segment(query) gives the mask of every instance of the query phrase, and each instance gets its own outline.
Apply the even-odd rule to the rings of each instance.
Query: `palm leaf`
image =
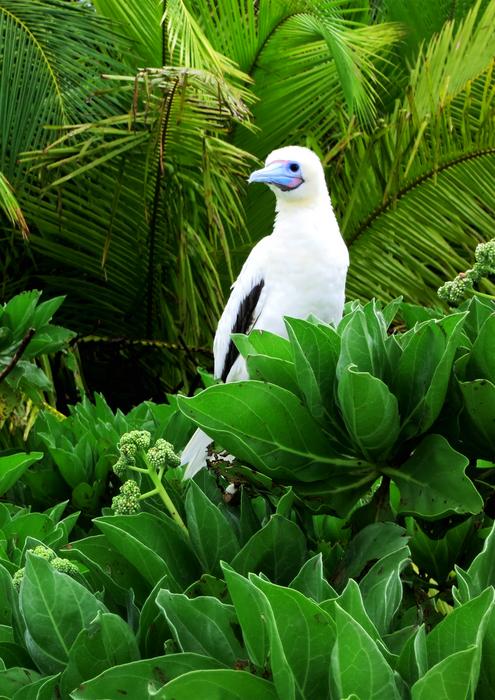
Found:
[[[24,238],[27,239],[29,231],[25,218],[12,189],[8,181],[0,171],[0,208],[4,213],[13,225],[17,225],[19,227]]]
[[[169,68],[146,71],[124,82],[123,92],[128,94],[130,114],[68,129],[66,134],[36,157],[50,171],[51,188],[30,205],[29,212],[43,235],[33,237],[33,246],[62,265],[65,259],[63,239],[70,239],[77,254],[66,256],[74,271],[79,270],[77,285],[71,285],[70,303],[85,303],[93,324],[98,317],[103,331],[135,336],[165,337],[174,342],[180,335],[188,344],[199,344],[211,331],[218,317],[222,297],[217,258],[229,259],[229,245],[243,234],[243,215],[237,183],[246,178],[247,154],[221,140],[233,121],[247,118],[249,114],[236,89],[205,71]],[[98,204],[93,214],[87,211],[86,198]],[[97,200],[102,190],[114,193],[113,197]],[[63,187],[61,204],[52,188]],[[98,297],[99,313],[95,307],[95,290],[101,287]]]
[[[160,23],[163,12],[161,0],[127,0],[123,2],[119,0],[93,0],[92,3],[96,9],[99,16],[107,18],[110,22],[115,32],[125,37],[125,42],[131,39],[132,43],[131,50],[127,54],[127,63],[135,70],[145,67],[160,67],[166,63],[164,40],[164,33]]]
[[[341,212],[342,227],[351,249],[350,293],[365,296],[379,295],[389,298],[402,293],[411,300],[430,303],[436,301],[436,289],[445,280],[468,266],[476,243],[492,235],[495,204],[494,199],[493,160],[495,137],[492,122],[495,94],[492,73],[492,57],[489,50],[478,50],[478,46],[492,45],[495,37],[495,5],[488,6],[481,17],[478,3],[460,24],[447,23],[438,37],[434,37],[425,48],[411,73],[407,96],[383,125],[371,135],[361,134],[351,141],[340,162],[334,162],[336,187],[335,200]]]

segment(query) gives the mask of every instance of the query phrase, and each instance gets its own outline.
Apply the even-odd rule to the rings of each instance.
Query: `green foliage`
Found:
[[[52,324],[51,319],[63,302],[64,297],[58,297],[39,303],[41,291],[30,291],[15,296],[8,302],[0,307],[0,429],[9,418],[21,420],[20,414],[23,408],[23,399],[28,399],[38,406],[46,402],[45,395],[53,393],[53,385],[51,379],[38,364],[44,356],[67,348],[68,343],[75,335],[72,331]]]
[[[489,401],[471,399],[470,391],[490,392],[495,382],[495,370],[488,347],[495,311],[493,305],[483,307],[486,318],[472,344],[463,329],[479,317],[479,301],[472,300],[463,312],[423,320],[403,332],[390,332],[390,325],[397,310],[401,313],[399,301],[383,307],[374,301],[364,305],[353,303],[336,330],[317,321],[286,319],[290,340],[275,344],[269,334],[254,332],[249,338],[236,340],[253,375],[253,380],[212,386],[192,398],[179,397],[179,408],[241,462],[280,484],[292,484],[296,496],[312,508],[346,516],[378,479],[392,482],[400,493],[393,507],[397,513],[409,513],[425,519],[437,519],[451,514],[478,513],[483,505],[479,494],[465,472],[470,460],[463,454],[467,441],[465,434],[450,445],[447,438],[465,424],[455,402],[450,410],[450,391],[455,392],[459,365],[471,380],[458,382],[465,402],[466,424],[477,441],[476,428],[488,443],[493,433],[493,413]],[[263,356],[265,382],[257,381],[258,370],[251,361]],[[286,372],[280,374],[280,347],[284,347]],[[242,468],[239,473],[244,479],[253,480],[249,472]]]
[[[21,2],[4,1],[0,7],[4,70],[12,78],[2,107],[5,148],[0,157],[0,170],[13,186],[31,231],[29,246],[38,266],[34,271],[8,223],[4,237],[10,252],[3,265],[5,293],[27,281],[15,278],[20,257],[27,275],[40,275],[52,291],[69,295],[64,312],[79,332],[98,332],[99,346],[114,360],[113,350],[157,343],[151,362],[140,361],[143,373],[160,392],[190,381],[196,359],[209,347],[225,292],[253,242],[270,230],[273,214],[271,193],[246,193],[245,176],[256,159],[289,142],[306,143],[320,154],[327,169],[332,197],[352,258],[348,289],[351,297],[390,299],[402,293],[409,301],[434,302],[437,287],[471,263],[466,252],[493,233],[492,207],[484,205],[494,188],[492,111],[494,95],[491,47],[495,22],[493,2],[465,0],[461,3],[387,2],[373,3],[267,0],[255,4],[238,0],[174,0],[163,5],[150,0],[121,3],[116,0],[98,0],[90,5],[49,0]],[[0,200],[12,218],[20,210],[2,186]],[[37,115],[28,125],[22,117],[27,105]],[[264,359],[253,360],[262,376]],[[92,359],[98,354],[85,345]]]
[[[39,417],[29,439],[31,449],[44,450],[45,456],[42,463],[27,475],[26,484],[30,491],[30,499],[43,502],[49,497],[58,498],[65,493],[74,507],[92,515],[98,513],[103,499],[109,504],[108,483],[112,470],[119,457],[118,443],[122,435],[138,428],[153,436],[153,441],[158,444],[171,442],[183,447],[191,430],[190,425],[178,412],[173,403],[160,405],[149,402],[145,402],[126,414],[119,410],[113,411],[102,396],[97,394],[93,403],[86,397],[79,403],[70,408],[69,416],[62,419],[45,410]]]
[[[0,313],[0,408],[7,450],[0,453],[0,696],[17,700],[68,698],[225,698],[365,700],[369,698],[492,698],[495,679],[495,534],[493,496],[495,485],[495,377],[492,243],[480,245],[472,261],[467,251],[493,235],[493,50],[495,7],[491,2],[318,1],[170,0],[95,0],[91,4],[44,0],[0,0],[0,47],[5,87],[0,109],[0,209],[2,217],[2,290],[7,295],[35,273],[49,289],[69,295],[64,312],[78,331],[99,332],[121,352],[124,342],[154,343],[162,356],[153,373],[168,365],[159,387],[185,385],[202,345],[208,346],[225,290],[253,242],[270,229],[273,207],[269,193],[245,195],[245,177],[255,158],[288,141],[307,143],[321,155],[352,261],[348,289],[351,296],[381,298],[381,302],[350,302],[337,329],[312,320],[286,319],[288,339],[260,332],[234,338],[252,379],[229,385],[212,384],[191,398],[170,396],[168,405],[145,402],[125,414],[99,395],[75,404],[66,418],[57,413],[46,355],[66,347],[73,334],[50,323],[62,297],[40,303],[37,291],[15,296]],[[177,457],[195,426],[201,426],[236,458],[233,464],[221,461],[184,483]],[[438,304],[437,287],[470,265],[467,288],[476,293],[453,313],[391,299],[401,293],[410,302]],[[28,452],[14,450],[6,428],[23,428]],[[18,235],[30,228],[29,250]]]

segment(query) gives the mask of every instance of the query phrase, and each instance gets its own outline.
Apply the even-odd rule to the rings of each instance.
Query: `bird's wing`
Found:
[[[249,333],[256,321],[263,307],[266,296],[264,272],[267,244],[267,238],[260,241],[252,250],[232,288],[230,296],[219,322],[213,345],[214,357],[214,376],[225,381],[238,356],[239,352],[230,337],[234,333]]]

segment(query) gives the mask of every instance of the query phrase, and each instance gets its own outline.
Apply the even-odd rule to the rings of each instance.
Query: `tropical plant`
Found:
[[[85,7],[53,0],[37,0],[32,3],[2,3],[5,70],[12,73],[16,51],[22,52],[22,63],[44,76],[34,107],[39,113],[34,123],[57,126],[56,131],[14,132],[30,97],[14,84],[3,104],[8,111],[3,168],[14,185],[32,230],[30,244],[45,285],[69,295],[64,311],[78,330],[104,335],[162,339],[168,362],[181,368],[165,380],[169,387],[186,378],[197,357],[188,350],[210,344],[211,333],[219,314],[225,282],[231,280],[240,261],[231,254],[247,241],[241,198],[250,157],[246,150],[252,129],[248,109],[256,98],[264,104],[261,86],[271,84],[271,77],[261,78],[281,47],[288,47],[291,61],[278,61],[278,66],[297,65],[297,99],[285,121],[287,130],[295,134],[321,122],[321,105],[310,99],[307,71],[311,67],[313,87],[323,77],[330,96],[368,120],[376,113],[377,89],[373,86],[379,61],[399,33],[392,25],[366,26],[363,16],[346,16],[339,3],[260,3],[256,10],[251,3],[168,2],[164,7],[152,0],[125,4],[102,0]],[[267,102],[265,113],[255,111],[258,139],[281,122]],[[327,115],[323,131],[335,128],[339,119],[333,111]],[[7,294],[14,283],[10,265],[4,276]],[[65,25],[72,26],[62,48],[61,33]],[[113,81],[100,79],[101,73],[121,76]],[[33,163],[44,167],[25,175]],[[84,318],[77,311],[81,301],[85,304]],[[283,99],[291,84],[285,77]],[[37,149],[41,156],[36,162],[30,154]],[[285,141],[287,132],[272,138]],[[84,61],[74,59],[77,51]]]
[[[42,405],[56,412],[53,378],[47,356],[62,350],[67,351],[69,341],[74,337],[74,333],[64,328],[51,323],[52,318],[63,302],[63,296],[40,302],[41,292],[32,291],[17,295],[0,307],[0,429],[7,425],[11,433],[21,429],[25,441]]]
[[[65,312],[77,330],[101,336],[158,339],[166,367],[165,387],[188,381],[201,348],[209,346],[225,290],[253,241],[270,230],[273,209],[270,193],[251,193],[246,200],[249,234],[244,225],[245,176],[251,160],[289,141],[303,142],[318,150],[327,166],[330,189],[352,257],[348,287],[350,296],[392,298],[402,293],[410,301],[433,302],[445,272],[452,277],[467,265],[470,248],[490,235],[493,225],[493,93],[491,48],[495,26],[493,3],[374,2],[369,4],[351,0],[251,2],[236,0],[174,0],[119,3],[115,0],[97,0],[89,6],[51,0],[17,3],[1,4],[4,67],[12,75],[16,52],[23,58],[17,81],[29,67],[29,84],[41,85],[30,108],[37,116],[30,124],[48,124],[53,130],[27,128],[21,116],[31,95],[13,81],[4,104],[4,150],[0,167],[11,182],[32,231],[30,247],[44,281],[53,291],[69,293]],[[7,294],[14,284],[12,270],[22,249],[7,234],[12,253],[3,275]],[[38,158],[24,156],[18,164],[19,154],[38,150]],[[84,319],[77,311],[85,303]]]

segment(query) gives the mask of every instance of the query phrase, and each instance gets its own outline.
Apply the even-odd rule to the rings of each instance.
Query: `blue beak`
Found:
[[[283,191],[295,189],[304,182],[303,178],[299,175],[294,175],[289,169],[289,161],[274,161],[269,165],[262,169],[253,172],[248,179],[248,183],[259,182],[274,185]]]

